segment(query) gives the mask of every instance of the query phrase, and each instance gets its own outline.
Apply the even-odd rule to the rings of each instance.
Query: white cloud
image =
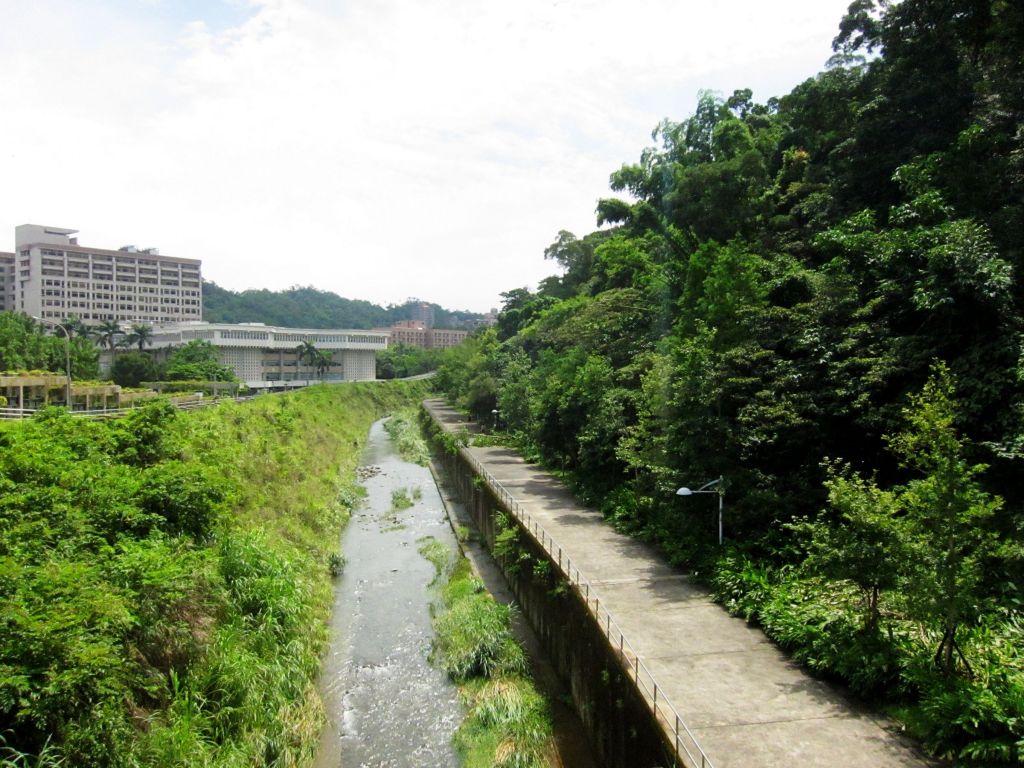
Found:
[[[128,15],[116,5],[50,0],[41,4],[10,3],[0,35],[0,100],[10,108],[0,132],[0,235],[25,222],[80,227],[83,243],[111,247],[128,242],[160,246],[166,254],[203,258],[205,276],[233,289],[307,284],[378,302],[398,302],[413,295],[457,308],[485,309],[496,304],[499,291],[535,282],[553,270],[541,253],[562,227],[582,233],[592,228],[594,203],[607,192],[608,173],[638,156],[660,117],[683,118],[692,108],[697,88],[753,87],[760,99],[784,91],[819,68],[847,0],[769,3],[740,0],[710,4],[676,0],[520,2],[260,0],[242,23],[226,27],[209,18]]]

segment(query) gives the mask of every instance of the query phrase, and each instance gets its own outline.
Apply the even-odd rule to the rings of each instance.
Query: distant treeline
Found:
[[[389,326],[396,321],[413,319],[413,310],[420,302],[411,299],[400,305],[381,306],[367,301],[343,298],[335,293],[314,288],[296,286],[280,291],[272,291],[264,289],[235,292],[223,288],[207,280],[203,285],[204,319],[210,322],[224,322],[229,323],[256,322],[285,327],[366,329]],[[482,318],[482,314],[466,311],[449,310],[432,303],[434,311],[434,326],[442,328],[459,328],[469,321]]]

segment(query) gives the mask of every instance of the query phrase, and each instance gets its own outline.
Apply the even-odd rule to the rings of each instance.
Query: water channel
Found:
[[[455,687],[443,672],[428,662],[433,633],[429,608],[437,593],[430,589],[435,567],[417,552],[421,540],[430,536],[444,543],[454,554],[459,549],[446,514],[446,505],[462,525],[472,525],[466,511],[447,491],[444,501],[430,470],[399,458],[381,421],[372,425],[358,472],[368,497],[353,514],[342,540],[342,553],[347,563],[336,583],[330,625],[330,646],[322,668],[321,687],[327,717],[314,768],[454,768],[460,765],[450,741],[463,716]],[[596,768],[584,731],[539,644],[520,615],[515,629],[530,658],[533,678],[552,706],[558,765],[586,768]],[[487,588],[501,602],[512,602],[512,594],[482,544],[469,542],[466,552]],[[414,500],[411,507],[396,511],[391,496],[399,490]]]
[[[322,685],[328,721],[323,733],[315,768],[410,768],[459,766],[450,741],[462,717],[456,690],[444,672],[429,665],[428,656],[433,634],[429,611],[432,595],[428,587],[434,576],[434,567],[417,552],[418,541],[430,535],[456,550],[456,542],[447,521],[442,501],[428,469],[402,460],[394,452],[382,422],[375,423],[370,431],[360,472],[368,497],[354,513],[343,539],[342,552],[347,562],[336,586],[332,612],[330,650],[323,667]],[[394,511],[391,493],[403,490],[416,499],[410,508]]]

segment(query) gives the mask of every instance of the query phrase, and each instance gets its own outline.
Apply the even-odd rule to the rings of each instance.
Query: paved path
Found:
[[[600,596],[601,607],[609,612],[667,697],[687,724],[716,768],[759,768],[792,767],[883,768],[931,766],[909,742],[891,731],[893,724],[866,711],[835,688],[812,677],[783,654],[759,630],[732,616],[712,601],[707,591],[665,563],[653,548],[614,531],[598,512],[582,507],[556,478],[504,447],[472,447],[467,450],[562,547]],[[440,400],[429,400],[424,405],[449,431],[475,426]]]

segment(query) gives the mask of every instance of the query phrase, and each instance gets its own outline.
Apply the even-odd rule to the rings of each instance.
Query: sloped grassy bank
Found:
[[[423,398],[424,384],[403,382],[328,386],[185,414],[154,404],[115,422],[90,422],[49,410],[28,423],[0,426],[0,765],[186,766],[303,765],[311,755],[322,715],[315,684],[330,594],[329,567],[340,529],[357,497],[352,477],[369,424],[385,413]]]

